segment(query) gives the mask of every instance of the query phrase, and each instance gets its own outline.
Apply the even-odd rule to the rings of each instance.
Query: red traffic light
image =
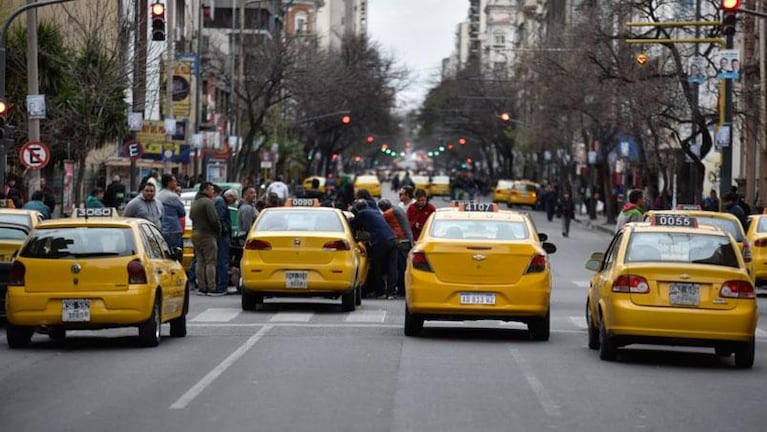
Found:
[[[473,163],[473,159],[471,158],[467,158],[466,161],[467,164],[471,164]]]
[[[511,115],[508,113],[505,112],[500,114],[500,119],[505,122],[509,122],[511,119]]]
[[[721,4],[721,8],[726,11],[736,10],[740,8],[741,4],[741,0],[722,0]]]
[[[369,143],[373,143],[375,138],[372,136],[368,136],[367,138],[367,142]]]
[[[3,117],[7,115],[9,110],[9,105],[6,99],[4,98],[0,98],[0,116],[4,116]]]
[[[462,145],[466,145],[467,141],[465,138],[459,138],[458,141],[459,144]]]
[[[350,124],[351,122],[351,117],[348,115],[344,115],[343,117],[342,115],[341,122],[344,124]]]
[[[338,153],[333,153],[331,157],[332,160],[335,161],[337,160],[339,156]]]
[[[151,12],[153,17],[164,17],[165,13],[165,5],[161,3],[153,3],[151,6]]]
[[[454,149],[454,145],[452,144],[448,144],[447,148],[449,149],[447,150],[452,150]]]

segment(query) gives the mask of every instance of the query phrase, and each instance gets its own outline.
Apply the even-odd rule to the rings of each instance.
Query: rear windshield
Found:
[[[129,256],[137,253],[131,229],[127,227],[76,227],[72,228],[56,228],[37,230],[33,232],[29,240],[20,252],[20,257],[54,259],[63,259],[85,257],[97,258],[102,257]]]
[[[767,232],[767,218],[762,217],[764,218],[759,218],[759,221],[756,230],[757,232],[762,233]]]
[[[0,223],[10,223],[28,226],[31,226],[31,220],[30,216],[23,214],[0,214]]]
[[[514,190],[534,192],[538,189],[533,185],[518,183],[514,184]]]
[[[735,239],[739,243],[744,241],[744,236],[742,228],[739,222],[727,219],[701,216],[695,218],[697,218],[699,225],[707,225],[716,227],[732,235]]]
[[[344,227],[342,222],[338,215],[333,211],[316,211],[297,210],[293,211],[268,211],[264,213],[257,223],[255,231],[315,231],[338,232],[344,232]]]
[[[18,228],[4,227],[0,227],[0,239],[5,240],[22,240],[26,239],[27,233],[24,229]]]
[[[435,220],[432,225],[430,232],[430,236],[434,238],[451,239],[492,240],[504,240],[511,241],[528,239],[530,235],[526,225],[522,222],[500,221],[487,221]]]
[[[735,248],[728,238],[720,235],[670,233],[635,233],[631,238],[627,249],[625,262],[629,263],[650,262],[664,262],[702,264],[710,264],[728,267],[739,267]]]
[[[497,183],[496,187],[499,188],[509,188],[512,186],[512,182],[510,181],[503,180],[499,180]]]

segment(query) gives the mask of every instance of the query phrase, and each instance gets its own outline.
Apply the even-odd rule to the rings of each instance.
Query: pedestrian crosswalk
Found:
[[[315,325],[324,327],[331,326],[366,326],[378,324],[387,327],[404,325],[404,314],[400,311],[394,311],[382,309],[359,309],[353,312],[345,313],[278,311],[247,312],[237,308],[207,308],[198,313],[190,313],[188,320],[191,327],[203,327],[209,324],[240,326],[247,325],[271,324],[278,325]],[[588,329],[585,317],[581,316],[551,316],[551,331],[568,332],[584,332]],[[525,328],[525,324],[521,323],[492,320],[484,321],[431,321],[431,326],[488,327],[506,328],[515,327]],[[767,341],[767,330],[757,327],[755,336],[758,340]]]

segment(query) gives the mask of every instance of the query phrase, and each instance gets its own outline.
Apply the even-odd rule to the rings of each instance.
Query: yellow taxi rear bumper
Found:
[[[538,317],[544,316],[549,308],[551,288],[551,279],[549,273],[540,273],[524,276],[514,284],[488,284],[484,285],[448,283],[439,280],[433,272],[413,271],[406,274],[406,297],[408,309],[412,313],[445,317],[453,316],[466,318],[491,319]],[[461,293],[495,293],[495,305],[473,305],[461,304]]]
[[[7,318],[9,322],[16,325],[31,326],[54,325],[71,325],[83,328],[91,326],[114,325],[127,325],[140,324],[148,319],[152,310],[154,299],[153,290],[146,286],[137,286],[131,285],[126,291],[116,292],[83,292],[29,293],[25,292],[23,287],[14,286],[8,288],[7,299]],[[66,299],[90,299],[90,322],[69,323],[62,320],[62,302]]]
[[[243,288],[253,292],[276,293],[281,293],[293,295],[311,295],[317,293],[344,293],[353,288],[355,275],[353,271],[346,269],[338,269],[308,270],[307,288],[286,288],[286,270],[282,269],[271,271],[263,267],[256,268],[243,265],[241,269]]]
[[[758,319],[755,300],[738,300],[735,308],[727,310],[671,307],[652,307],[636,305],[628,299],[620,299],[608,303],[605,319],[608,336],[622,336],[658,338],[734,341],[749,341],[754,337]]]

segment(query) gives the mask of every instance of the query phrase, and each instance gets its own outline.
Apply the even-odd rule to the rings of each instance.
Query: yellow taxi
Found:
[[[379,180],[376,175],[361,175],[355,177],[354,184],[355,195],[359,189],[366,189],[370,192],[371,196],[379,198],[381,197],[381,185]]]
[[[552,283],[549,255],[556,251],[555,245],[546,241],[546,234],[538,234],[529,216],[518,212],[498,210],[497,205],[492,203],[460,203],[455,211],[437,211],[429,218],[418,241],[409,254],[405,276],[406,293],[405,336],[418,336],[422,331],[425,320],[498,320],[523,322],[527,324],[533,340],[548,340],[550,332],[550,298]]]
[[[8,222],[0,222],[0,318],[5,317],[5,301],[7,286],[7,281],[14,256],[26,239],[31,229],[27,224],[19,224]]]
[[[113,327],[138,327],[139,342],[144,346],[157,346],[160,342],[162,323],[169,322],[171,337],[182,337],[186,335],[186,316],[188,309],[188,294],[186,274],[177,259],[181,250],[171,251],[159,230],[151,223],[142,219],[102,217],[80,217],[44,221],[33,230],[19,251],[10,271],[7,296],[7,343],[12,349],[27,346],[36,330],[46,333],[53,339],[64,338],[68,330],[89,330]]]
[[[719,356],[728,356],[734,353],[736,367],[750,368],[754,361],[754,342],[758,315],[754,289],[739,249],[731,234],[716,227],[699,225],[699,220],[687,214],[655,212],[647,222],[627,223],[613,238],[606,251],[593,253],[585,267],[595,272],[590,281],[586,309],[589,348],[599,350],[600,359],[609,361],[616,360],[619,347],[638,343],[713,347]]]
[[[310,297],[341,298],[342,311],[353,311],[361,302],[361,290],[367,270],[367,252],[356,241],[345,215],[341,210],[320,206],[316,199],[292,198],[287,200],[285,207],[266,208],[258,216],[247,236],[240,265],[241,277],[241,304],[243,310],[256,310],[257,306],[263,304],[265,297]]]
[[[493,203],[508,203],[509,199],[509,195],[513,182],[512,180],[499,179],[501,180],[498,180],[494,189],[493,190]]]
[[[428,189],[429,196],[450,196],[450,176],[433,176],[431,184],[429,186],[429,191]]]
[[[24,225],[31,229],[36,227],[39,223],[43,221],[43,217],[41,213],[35,210],[7,208],[0,208],[0,223],[10,223]]]
[[[316,178],[319,182],[319,190],[324,193],[325,193],[325,184],[326,180],[325,177],[317,176],[310,176],[303,180],[303,187],[305,191],[311,190],[312,188],[312,181]]]
[[[414,189],[422,189],[429,192],[430,186],[429,176],[421,175],[412,175],[411,178],[414,184]]]
[[[748,228],[745,235],[751,247],[752,259],[752,274],[757,294],[762,294],[767,293],[767,213],[760,215],[753,215],[749,216]]]
[[[678,204],[676,210],[667,211],[655,210],[648,211],[645,215],[645,219],[648,220],[655,214],[660,212],[664,214],[681,215],[686,215],[695,218],[700,225],[712,226],[732,235],[738,245],[747,268],[749,274],[752,274],[752,249],[751,244],[746,237],[743,227],[737,217],[729,213],[701,210],[699,205],[691,204]]]
[[[529,206],[534,209],[539,199],[538,194],[539,184],[531,181],[523,180],[518,181],[514,181],[509,192],[509,197],[507,203],[508,207],[510,208],[515,205],[524,205]]]

